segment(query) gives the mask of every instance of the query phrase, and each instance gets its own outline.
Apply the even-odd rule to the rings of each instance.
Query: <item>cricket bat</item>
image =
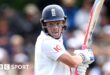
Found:
[[[83,45],[82,46],[82,50],[87,49],[85,48],[89,48],[92,37],[93,32],[95,27],[96,27],[96,24],[100,14],[102,7],[104,3],[104,0],[95,0],[94,4],[90,12],[89,17],[88,25],[84,39]],[[76,67],[75,74],[75,75],[79,75]]]
[[[88,20],[88,25],[84,39],[83,45],[82,48],[83,50],[87,48],[89,48],[92,37],[93,32],[95,27],[96,27],[96,24],[100,14],[102,7],[104,3],[104,0],[95,0],[94,4],[90,12],[89,21]]]

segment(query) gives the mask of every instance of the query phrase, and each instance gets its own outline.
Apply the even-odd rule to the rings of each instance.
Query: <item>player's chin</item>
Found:
[[[58,39],[59,39],[61,35],[57,33],[56,34],[52,34],[53,38]]]

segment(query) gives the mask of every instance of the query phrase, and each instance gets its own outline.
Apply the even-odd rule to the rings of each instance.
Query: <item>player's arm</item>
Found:
[[[76,67],[82,63],[88,62],[92,61],[90,59],[90,57],[93,57],[93,53],[91,53],[87,50],[89,49],[82,51],[84,50],[80,50],[80,51],[78,54],[77,52],[72,55],[68,52],[67,52],[62,44],[62,43],[54,41],[52,43],[51,40],[48,40],[48,43],[47,40],[44,42],[43,43],[42,47],[43,45],[42,49],[43,51],[47,56],[47,57],[55,61],[59,61],[71,67]]]
[[[82,63],[83,61],[82,57],[79,55],[72,55],[68,52],[66,52],[62,54],[58,59],[58,61],[60,61],[67,65],[71,67],[76,67]]]
[[[43,51],[47,56],[48,57],[53,60],[55,61],[59,61],[71,67],[76,67],[80,64],[83,62],[81,61],[83,61],[81,56],[79,55],[72,55],[68,52],[66,51],[63,45],[59,42],[53,41],[52,43],[49,39],[47,43],[45,40],[42,46],[44,47],[42,47],[43,49],[42,48]]]
[[[71,67],[76,67],[82,64],[82,63],[86,63],[89,64],[93,62],[94,60],[94,56],[92,50],[88,49],[83,50],[85,51],[80,50],[76,50],[73,55],[72,55],[67,52],[66,52],[59,57],[58,60],[59,60],[64,63]]]

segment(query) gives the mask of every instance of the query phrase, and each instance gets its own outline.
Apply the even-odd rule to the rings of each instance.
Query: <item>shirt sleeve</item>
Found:
[[[45,54],[50,58],[54,60],[57,60],[60,56],[66,52],[66,51],[63,44],[61,44],[63,43],[56,40],[55,41],[51,40],[52,41],[45,41],[42,46],[42,49]]]

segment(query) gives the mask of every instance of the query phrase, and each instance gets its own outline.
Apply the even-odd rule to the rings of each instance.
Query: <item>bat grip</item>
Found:
[[[82,45],[82,50],[85,50],[87,47],[87,45]]]

